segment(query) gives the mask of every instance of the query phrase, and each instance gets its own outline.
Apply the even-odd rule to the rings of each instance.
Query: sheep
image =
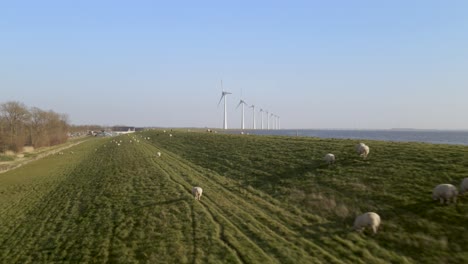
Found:
[[[192,194],[193,194],[195,199],[199,201],[200,201],[202,194],[203,191],[201,187],[193,187],[192,190]]]
[[[468,176],[466,179],[465,177],[462,181],[460,190],[460,194],[463,194],[468,191]]]
[[[157,156],[160,157],[161,157],[161,152],[157,152]]]
[[[356,145],[355,148],[358,154],[365,159],[366,159],[370,151],[370,149],[367,145],[363,143],[360,143]]]
[[[456,203],[458,192],[456,188],[456,187],[451,184],[439,184],[434,188],[432,196],[433,200],[435,200],[439,199],[441,204],[445,202],[448,204],[450,201],[450,199],[453,199],[453,202]]]
[[[357,216],[354,222],[354,227],[353,225],[354,230],[361,232],[365,227],[370,227],[372,230],[374,234],[376,234],[378,229],[381,222],[380,216],[376,213],[372,212],[367,212],[363,214],[358,216]]]
[[[325,162],[328,162],[326,163],[330,164],[335,162],[335,158],[334,154],[329,153],[327,154],[326,154],[324,158]]]

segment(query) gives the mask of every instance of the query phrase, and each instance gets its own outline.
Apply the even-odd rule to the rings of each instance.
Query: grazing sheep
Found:
[[[157,152],[157,156],[160,157],[161,157],[161,152]]]
[[[442,205],[445,201],[447,204],[450,202],[450,199],[453,199],[453,202],[456,203],[458,192],[456,188],[456,187],[451,184],[439,184],[434,188],[432,196],[433,200],[435,200],[439,199]]]
[[[363,214],[356,217],[353,228],[357,231],[361,231],[366,227],[370,227],[375,235],[381,222],[380,216],[376,213],[372,212],[367,212]]]
[[[461,184],[460,194],[463,194],[468,191],[468,178],[464,178]]]
[[[324,158],[325,162],[328,162],[326,163],[330,164],[335,162],[335,158],[334,154],[328,153],[330,154],[326,154]]]
[[[202,194],[203,191],[201,187],[193,187],[192,190],[192,194],[194,195],[195,199],[200,201]]]
[[[357,144],[355,148],[358,154],[365,159],[366,159],[370,151],[369,147],[365,144],[364,143],[361,143]]]

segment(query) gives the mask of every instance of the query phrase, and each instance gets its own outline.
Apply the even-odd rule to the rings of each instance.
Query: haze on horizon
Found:
[[[245,101],[281,116],[281,126],[286,129],[313,128],[383,129],[398,128],[435,129],[467,129],[468,67],[468,1],[241,1],[226,3],[222,1],[47,1],[8,1],[0,4],[0,102],[19,101],[27,105],[68,114],[72,124],[121,125],[175,127],[223,127],[223,106],[217,105],[221,94],[220,79],[226,90],[233,93],[228,99],[228,128],[240,128],[241,110],[236,108],[242,94]],[[252,109],[246,108],[246,128],[252,127]],[[261,118],[257,111],[257,128]]]

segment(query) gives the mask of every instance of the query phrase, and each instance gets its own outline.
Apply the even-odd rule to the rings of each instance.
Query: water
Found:
[[[394,130],[246,130],[245,133],[260,135],[272,135],[295,136],[302,136],[324,138],[356,139],[361,139],[404,142],[423,142],[435,144],[443,144],[468,145],[468,131],[430,131],[410,130],[406,131]],[[238,130],[237,132],[231,131],[234,133],[240,133]]]

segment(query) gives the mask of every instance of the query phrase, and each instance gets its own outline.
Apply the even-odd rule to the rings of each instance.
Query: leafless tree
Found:
[[[26,139],[25,135],[26,127],[25,125],[30,117],[29,111],[25,105],[19,102],[14,101],[10,101],[0,105],[0,114],[4,120],[6,127],[4,131],[6,133],[5,137],[8,138],[7,144],[9,149],[16,151],[20,150],[24,145]]]
[[[0,150],[4,151],[7,150],[20,151],[26,145],[30,145],[37,147],[48,146],[63,143],[67,140],[69,125],[67,116],[53,111],[44,111],[36,107],[29,109],[23,104],[18,102],[7,102],[0,105]]]

